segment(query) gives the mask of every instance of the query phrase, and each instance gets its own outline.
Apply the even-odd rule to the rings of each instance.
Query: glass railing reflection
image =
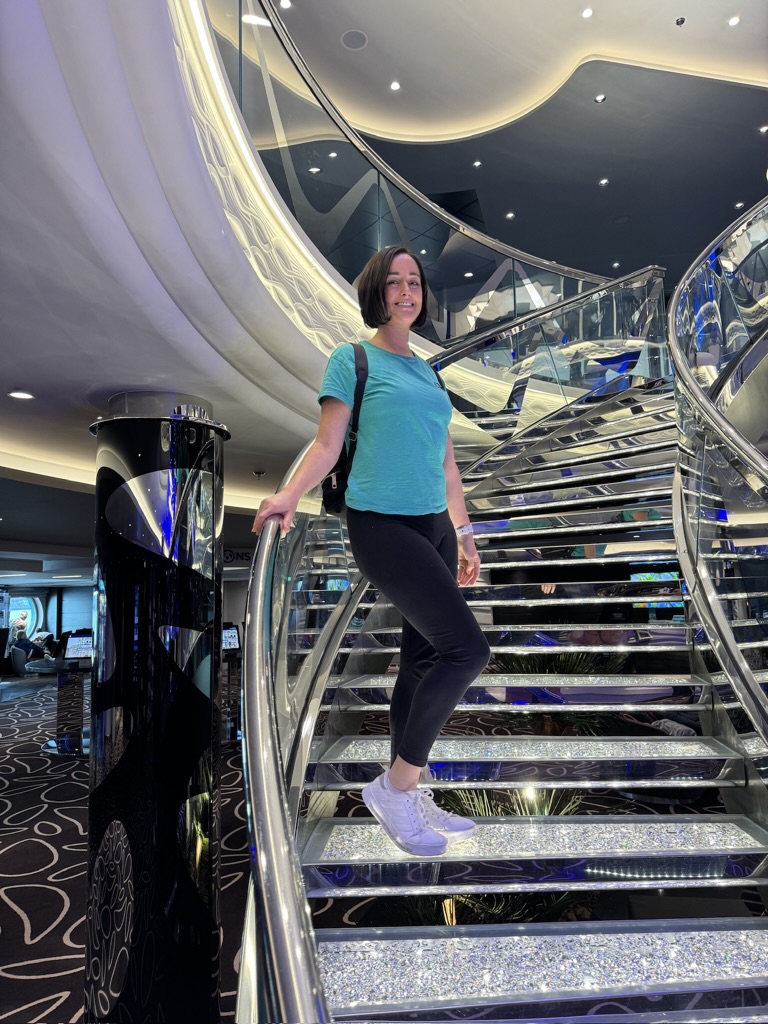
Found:
[[[469,401],[457,402],[460,409],[483,424],[492,408],[498,425],[498,413],[507,412],[512,436],[516,436],[558,409],[591,394],[596,400],[631,385],[632,380],[657,380],[670,376],[671,368],[666,348],[663,283],[663,270],[654,266],[594,289],[542,311],[528,315],[496,332],[489,330],[474,332],[443,355],[432,357],[450,388],[452,366],[482,365],[488,376],[506,389],[507,397],[504,406],[486,401],[480,409],[473,409]]]
[[[502,318],[517,317],[573,295],[601,281],[600,277],[525,255],[476,231],[453,218],[404,182],[347,126],[310,74],[288,37],[271,2],[208,0],[208,10],[226,72],[252,141],[281,198],[308,238],[346,281],[353,283],[370,257],[383,246],[402,243],[421,256],[430,289],[429,318],[421,334],[441,344]]]
[[[768,350],[761,337],[768,327],[768,280],[766,254],[768,239],[768,199],[735,224],[696,262],[675,291],[670,307],[669,331],[670,353],[676,368],[675,385],[680,436],[676,501],[679,509],[677,538],[693,601],[721,662],[762,740],[768,739],[768,706],[757,675],[768,667],[768,464],[764,444],[765,369]]]

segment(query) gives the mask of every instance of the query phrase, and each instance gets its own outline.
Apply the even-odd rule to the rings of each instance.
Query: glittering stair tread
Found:
[[[749,852],[768,852],[768,835],[744,817],[720,817],[709,819],[680,816],[661,819],[657,816],[586,819],[578,816],[560,816],[552,818],[478,818],[476,835],[467,840],[451,844],[440,860],[473,861],[495,859],[618,856],[622,857],[660,854],[689,856]],[[420,859],[406,854],[395,845],[377,823],[370,819],[337,819],[321,819],[302,858],[304,864],[372,862],[395,862]]]
[[[685,676],[673,675],[641,675],[589,674],[515,674],[487,673],[479,677],[473,685],[487,688],[502,687],[539,687],[560,689],[574,687],[581,689],[592,689],[601,687],[620,688],[623,684],[634,692],[643,687],[666,689],[674,687],[701,687],[702,683]],[[328,687],[341,685],[345,688],[372,688],[393,686],[397,677],[395,672],[390,674],[366,675],[343,680],[336,676],[328,677]]]
[[[715,739],[665,737],[633,738],[616,737],[608,738],[557,737],[553,738],[529,737],[510,737],[437,738],[431,752],[430,761],[535,760],[580,759],[600,760],[605,759],[707,759],[738,758],[737,754]],[[339,761],[352,762],[388,762],[390,754],[390,738],[377,737],[343,737],[333,743],[329,750],[320,757],[321,762]]]
[[[359,932],[354,940],[339,940],[339,932],[317,932],[320,968],[331,1009],[402,1007],[412,1009],[460,1003],[465,1005],[516,1002],[557,997],[622,993],[728,989],[768,984],[768,928],[764,922],[749,925],[731,918],[715,922],[678,921],[671,927],[659,921],[635,928],[626,923],[615,927],[585,924],[552,927],[526,925],[484,929],[479,934],[457,929],[444,929],[441,937],[417,937],[412,929],[391,929],[385,933]]]

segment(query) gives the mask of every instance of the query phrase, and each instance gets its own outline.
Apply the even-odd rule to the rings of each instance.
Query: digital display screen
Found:
[[[64,660],[75,660],[88,659],[92,658],[93,652],[93,644],[92,635],[90,632],[86,634],[73,634],[68,638],[64,654]]]
[[[630,573],[630,580],[638,582],[653,582],[674,581],[675,586],[668,588],[669,593],[678,592],[679,571],[659,572],[647,571],[649,572]],[[667,608],[684,608],[684,601],[671,601],[657,600],[653,598],[651,602],[634,602],[632,608],[652,608],[656,609]]]
[[[239,630],[236,625],[225,625],[222,630],[222,641],[221,648],[225,651],[240,650],[240,643]]]

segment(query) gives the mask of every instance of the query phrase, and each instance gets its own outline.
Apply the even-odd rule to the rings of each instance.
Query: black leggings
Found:
[[[489,662],[489,646],[457,583],[457,539],[448,512],[416,516],[394,515],[349,509],[347,519],[351,545],[357,564],[366,577],[404,616],[399,670],[392,697],[390,715],[393,760],[398,755],[411,765],[425,766],[432,746],[441,729],[468,687]]]

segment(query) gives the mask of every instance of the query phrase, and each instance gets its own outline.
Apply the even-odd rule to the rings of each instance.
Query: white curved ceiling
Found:
[[[85,489],[92,487],[94,443],[87,426],[106,411],[106,398],[120,390],[171,390],[204,396],[234,434],[226,449],[230,505],[245,508],[273,488],[316,422],[315,391],[325,360],[287,320],[276,330],[274,305],[261,290],[214,193],[187,117],[169,53],[165,8],[154,0],[134,0],[129,7],[70,0],[11,0],[0,5],[0,308],[3,364],[0,412],[0,550],[31,551],[29,534],[14,544],[12,517],[3,506],[4,494],[17,497],[16,517],[27,515],[17,491],[3,490],[3,478]],[[631,5],[600,0],[591,19],[581,19],[582,4],[553,0],[528,5],[511,0],[334,1],[333,7],[317,0],[296,0],[280,14],[324,87],[355,127],[388,139],[451,139],[509,122],[544,101],[581,61],[595,56],[749,82],[765,82],[768,5],[762,0],[740,3],[741,25],[732,30],[723,22],[730,9],[725,0],[698,0],[677,29],[668,0]],[[339,39],[350,28],[365,32],[369,41],[362,51],[345,50]],[[55,547],[56,508],[40,522],[40,543]],[[5,393],[19,386],[35,392],[35,402],[15,403]],[[234,16],[212,7],[212,19],[235,32]],[[141,95],[145,107],[140,124],[135,109]],[[403,84],[398,94],[388,88],[395,77]],[[158,31],[141,31],[156,17]],[[257,484],[251,470],[267,471]]]
[[[644,0],[632,3],[627,0],[404,0],[333,0],[333,4],[310,0],[291,0],[290,7],[278,13],[317,79],[347,119],[359,131],[385,139],[419,142],[442,141],[479,134],[509,123],[545,103],[582,63],[598,59],[761,86],[768,81],[768,4],[763,0]],[[227,0],[211,0],[212,18],[224,31],[235,17]],[[364,48],[349,50],[342,41],[347,32],[361,33],[368,39]],[[262,13],[257,4],[244,1],[243,10]],[[737,27],[727,24],[733,14],[741,17]],[[400,91],[390,90],[392,80],[400,81]],[[588,19],[581,15],[587,6],[594,12]],[[244,25],[245,43],[253,30]]]

